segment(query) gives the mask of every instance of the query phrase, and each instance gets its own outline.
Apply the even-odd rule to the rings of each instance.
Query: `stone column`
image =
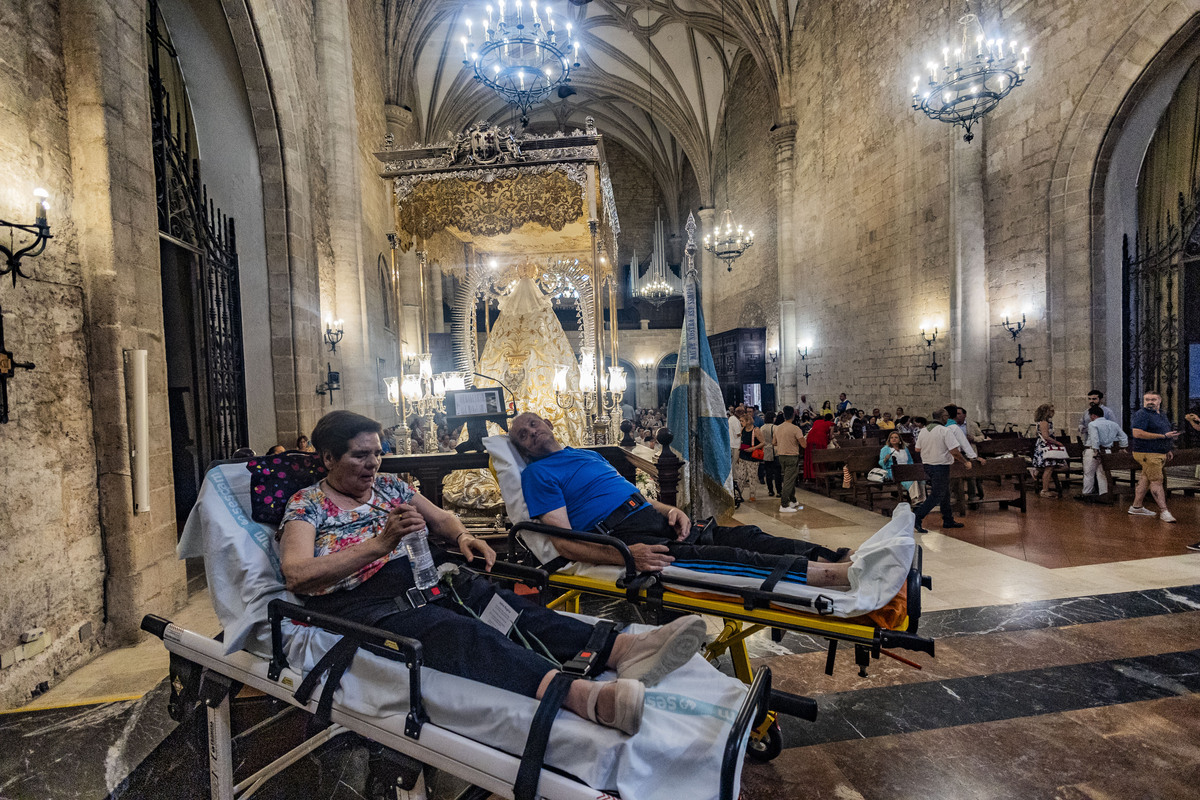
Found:
[[[795,315],[795,294],[797,290],[794,244],[792,238],[794,210],[793,205],[793,169],[796,126],[793,122],[774,127],[770,136],[775,147],[777,187],[777,270],[779,305],[779,332],[780,342],[779,379],[777,383],[777,405],[795,404],[799,394],[797,387],[797,329]]]
[[[968,417],[981,423],[991,419],[989,332],[990,318],[985,253],[984,186],[985,154],[984,126],[981,121],[975,125],[976,136],[972,142],[964,142],[956,129],[952,134],[954,142],[951,154],[950,248],[951,270],[949,329],[951,396],[966,409]]]
[[[430,333],[445,333],[443,310],[443,282],[444,276],[440,266],[435,263],[430,263],[428,271],[428,302],[427,317],[430,327]]]
[[[696,255],[699,261],[699,268],[702,310],[705,318],[706,330],[711,333],[717,276],[717,270],[725,268],[721,262],[701,244],[705,235],[713,232],[716,224],[716,212],[714,208],[701,208],[698,212],[699,231],[697,233],[697,241],[698,245]]]
[[[136,641],[144,613],[172,614],[186,599],[186,573],[174,550],[178,535],[173,495],[173,475],[163,323],[161,274],[155,196],[145,47],[123,48],[124,43],[145,41],[145,5],[131,0],[98,3],[68,0],[61,7],[69,143],[73,191],[70,201],[82,283],[96,466],[96,495],[104,541],[106,641],[111,646]],[[123,351],[143,348],[149,352],[151,499],[149,511],[133,512],[130,447]],[[61,242],[72,242],[71,229],[55,228],[57,246],[35,269],[40,272],[48,259],[64,260]],[[47,503],[67,509],[65,493],[60,502],[47,497]],[[86,489],[79,489],[73,501],[85,502]],[[75,534],[63,530],[64,549]],[[61,640],[50,645],[56,651],[64,645]],[[83,508],[72,507],[73,513],[88,514]],[[63,570],[76,570],[75,564],[63,564]],[[76,551],[63,549],[60,558]]]
[[[343,392],[333,400],[334,405],[373,417],[378,396],[369,344],[369,326],[361,244],[363,211],[361,179],[359,170],[357,117],[354,106],[354,88],[348,12],[344,4],[326,3],[315,5],[317,37],[316,51],[325,119],[323,135],[327,160],[327,225],[332,261],[325,273],[333,279],[322,287],[322,312],[344,320],[345,336],[336,353],[324,352],[325,361],[331,362],[334,370],[341,370]]]

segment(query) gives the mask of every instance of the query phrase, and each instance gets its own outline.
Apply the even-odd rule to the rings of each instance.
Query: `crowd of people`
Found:
[[[968,469],[982,461],[973,445],[988,438],[989,431],[966,417],[966,409],[951,403],[926,417],[906,414],[902,406],[889,413],[877,407],[868,412],[855,407],[843,392],[836,404],[825,400],[817,411],[803,394],[797,406],[786,406],[781,413],[764,415],[756,405],[736,405],[727,408],[736,493],[743,498],[755,501],[758,486],[765,486],[769,497],[780,497],[780,513],[796,511],[795,487],[816,478],[812,453],[847,440],[884,436],[878,458],[883,480],[892,480],[892,466],[920,462],[925,467],[926,481],[904,481],[902,490],[914,504],[917,532],[924,532],[923,520],[936,506],[941,511],[944,529],[963,527],[954,517],[950,501],[950,468],[956,461]],[[1177,520],[1167,507],[1164,467],[1169,464],[1176,441],[1184,433],[1161,412],[1162,398],[1157,392],[1145,392],[1141,408],[1133,415],[1128,437],[1111,409],[1103,403],[1103,391],[1092,390],[1076,429],[1083,448],[1083,487],[1076,499],[1086,502],[1114,502],[1100,456],[1128,448],[1140,468],[1129,515],[1158,517],[1162,522],[1173,523]],[[1037,408],[1030,430],[1034,441],[1030,470],[1044,498],[1060,497],[1052,488],[1056,469],[1067,460],[1065,429],[1054,429],[1055,406],[1048,402]],[[966,480],[967,502],[983,499],[982,480]],[[1200,432],[1200,413],[1185,414],[1185,426]],[[1159,510],[1147,509],[1143,504],[1149,494]],[[1188,548],[1200,550],[1200,542]]]

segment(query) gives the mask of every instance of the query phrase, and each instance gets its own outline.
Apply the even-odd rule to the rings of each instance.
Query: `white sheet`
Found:
[[[546,763],[574,775],[597,789],[616,790],[624,797],[716,797],[721,756],[730,725],[747,687],[716,670],[698,655],[658,685],[648,689],[641,732],[633,738],[596,725],[567,712],[560,712],[553,728]],[[242,648],[269,658],[270,636],[265,605],[276,597],[293,599],[283,586],[271,528],[249,519],[249,474],[243,464],[219,466],[207,475],[178,547],[180,557],[203,556],[215,609],[226,630],[226,653]],[[422,693],[431,722],[514,755],[520,755],[537,702],[496,688],[423,668]],[[403,665],[360,651],[335,694],[335,702],[355,712],[381,716],[407,713],[407,672]],[[306,674],[338,637],[322,629],[285,625],[288,658],[293,667]]]
[[[896,507],[890,520],[856,549],[849,572],[851,589],[844,591],[781,581],[774,591],[793,597],[814,599],[819,595],[830,599],[833,606],[832,615],[845,618],[858,616],[877,610],[892,600],[904,585],[915,556],[916,545],[913,533],[915,518],[909,505],[902,503]],[[529,518],[521,489],[520,472],[526,464],[507,436],[492,436],[482,440],[491,457],[505,502],[514,523]],[[669,566],[662,572],[668,586],[672,577],[717,581],[738,588],[758,588],[761,580],[734,576],[720,576]],[[558,571],[563,574],[578,575],[614,582],[624,573],[621,567],[573,562]],[[559,556],[549,537],[543,534],[525,531],[518,534],[543,565]],[[522,518],[512,516],[514,507],[524,513]],[[674,585],[684,591],[697,591],[694,587]]]

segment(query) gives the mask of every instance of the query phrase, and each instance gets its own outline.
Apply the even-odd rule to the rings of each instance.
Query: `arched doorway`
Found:
[[[638,389],[638,374],[633,364],[626,360],[618,358],[618,365],[624,369],[626,380],[627,388],[623,398],[623,404],[627,404],[636,409],[640,408]]]
[[[667,404],[675,376],[678,358],[678,353],[671,353],[663,358],[659,363],[656,370],[657,405],[661,407]]]

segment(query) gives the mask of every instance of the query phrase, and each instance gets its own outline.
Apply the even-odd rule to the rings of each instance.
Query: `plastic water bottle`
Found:
[[[428,542],[428,529],[422,529],[406,536],[401,540],[410,562],[416,587],[423,590],[432,587],[438,582],[439,574],[432,557]]]

